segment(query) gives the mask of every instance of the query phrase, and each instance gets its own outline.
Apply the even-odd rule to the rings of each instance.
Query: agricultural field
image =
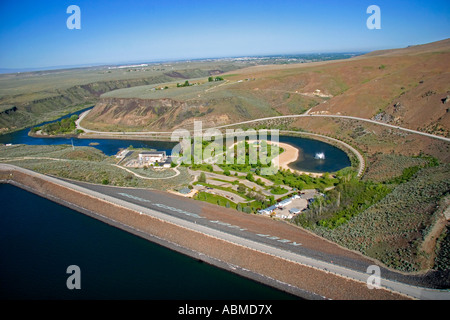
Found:
[[[156,85],[149,85],[115,90],[102,95],[102,98],[126,98],[149,99],[180,99],[187,100],[197,98],[199,94],[202,94],[206,91],[218,86],[221,82],[207,82],[206,78],[201,78],[197,79],[189,79],[190,86],[178,87],[179,82],[173,82],[163,83]]]

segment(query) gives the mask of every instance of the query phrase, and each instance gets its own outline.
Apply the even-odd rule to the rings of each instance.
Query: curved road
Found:
[[[357,120],[392,128],[415,134],[417,134],[435,139],[438,139],[446,142],[450,142],[450,138],[444,137],[402,127],[392,125],[368,119],[350,116],[336,115],[323,115],[309,114],[309,109],[305,114],[297,115],[289,115],[279,116],[260,118],[252,120],[244,121],[231,124],[214,127],[211,129],[219,129],[262,121],[290,118],[313,117],[318,117],[339,118]],[[107,132],[90,130],[82,127],[80,124],[81,120],[92,110],[87,110],[81,114],[79,118],[76,122],[77,128],[84,130],[86,133],[102,135],[144,135],[150,134],[153,135],[168,135],[174,132],[158,132],[154,131],[136,132]],[[318,134],[303,132],[281,130],[281,132],[307,135],[321,137],[343,145],[354,153],[357,157],[359,161],[358,177],[362,176],[365,169],[365,162],[364,158],[359,151],[358,151],[353,147],[343,141],[322,135]]]
[[[15,166],[6,164],[0,164],[0,170],[12,170],[19,171],[74,190],[98,198],[102,198],[110,202],[159,219],[214,237],[271,255],[292,261],[324,271],[365,283],[368,277],[367,273],[351,269],[319,260],[294,252],[256,241],[219,230],[174,216],[120,199],[71,183]],[[390,290],[397,292],[419,299],[450,299],[450,290],[439,290],[424,288],[382,278],[381,281],[381,286]],[[181,207],[184,206],[180,203]]]
[[[384,126],[404,131],[411,133],[426,136],[435,139],[444,140],[442,141],[450,142],[450,138],[448,138],[419,131],[410,129],[388,124],[373,120],[351,116],[337,115],[299,114],[301,115],[289,115],[268,117],[245,121],[235,123],[221,126],[213,127],[210,129],[219,129],[238,125],[247,124],[255,122],[279,119],[288,118],[313,117],[317,117],[340,118],[349,119],[362,121],[370,123]],[[81,120],[92,110],[88,110],[81,114],[79,118],[76,122],[78,129],[83,129],[86,133],[90,133],[102,135],[134,135],[157,134],[172,134],[173,132],[150,131],[132,132],[113,132],[97,131],[84,128],[80,125]],[[207,128],[203,129],[206,130]]]

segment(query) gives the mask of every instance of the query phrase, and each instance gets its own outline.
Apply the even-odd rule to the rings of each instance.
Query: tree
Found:
[[[208,77],[208,82],[213,82],[214,80],[212,76]]]
[[[199,180],[197,181],[205,183],[206,181],[206,176],[204,172],[201,172],[199,178]]]
[[[237,190],[239,193],[245,193],[246,189],[245,185],[241,184],[239,184]]]
[[[275,200],[274,196],[269,196],[269,201],[270,205],[274,205],[275,204]]]
[[[262,203],[265,201],[266,197],[264,195],[257,193],[255,196],[255,200],[256,200]]]

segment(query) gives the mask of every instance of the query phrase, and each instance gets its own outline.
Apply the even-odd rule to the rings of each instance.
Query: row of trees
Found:
[[[208,78],[208,80],[209,82],[222,81],[224,80],[224,78],[219,76],[216,76],[215,78],[211,76]]]
[[[183,84],[177,83],[177,87],[186,87],[191,86],[191,85],[187,79]]]
[[[343,224],[356,215],[382,199],[391,192],[392,189],[380,183],[376,183],[369,181],[363,181],[355,179],[348,181],[342,181],[333,189],[326,192],[324,196],[316,196],[303,215],[297,217],[295,222],[305,227],[310,227],[317,225],[331,229]]]

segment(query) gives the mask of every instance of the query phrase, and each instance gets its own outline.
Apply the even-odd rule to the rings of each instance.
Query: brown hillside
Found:
[[[422,54],[427,52],[431,52],[448,51],[450,44],[450,39],[445,39],[443,40],[434,42],[420,45],[412,45],[405,48],[385,50],[374,51],[364,55],[363,57],[380,56],[404,55]]]
[[[111,99],[102,99],[86,119],[86,127],[91,129],[100,128],[118,130],[145,130],[151,129],[165,131],[180,127],[190,127],[194,120],[203,120],[205,127],[271,116],[303,113],[310,108],[310,113],[316,113],[350,115],[365,118],[370,118],[405,127],[442,135],[449,136],[450,124],[449,120],[450,92],[450,38],[442,41],[400,49],[377,51],[353,59],[289,65],[255,66],[231,72],[224,75],[226,81],[206,87],[205,84],[186,88],[173,88],[149,94],[149,87],[142,87],[141,92],[132,90],[132,98],[146,98],[141,101],[125,101],[124,97],[130,98],[130,91],[120,91]]]
[[[351,83],[348,77],[344,76],[344,80],[349,86],[348,90],[330,100],[327,104],[322,104],[313,109],[312,113],[322,113],[350,115],[366,118],[370,118],[405,127],[442,135],[448,136],[450,127],[447,97],[450,93],[450,45],[446,51],[430,52],[429,46],[426,53],[419,53],[417,49],[410,54],[402,55],[391,53],[379,56],[356,59],[341,67],[333,66],[341,70],[341,74],[350,73],[352,68],[356,71],[353,77],[360,83]]]

